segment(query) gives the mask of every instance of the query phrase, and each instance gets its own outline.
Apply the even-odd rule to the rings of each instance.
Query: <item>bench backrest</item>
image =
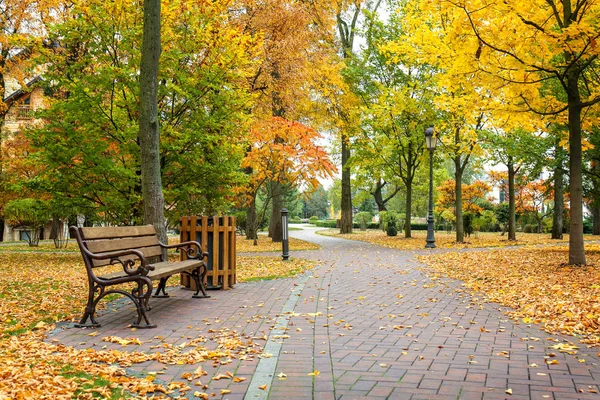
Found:
[[[83,245],[89,250],[94,253],[100,253],[132,249],[140,250],[146,258],[158,256],[162,256],[162,249],[159,245],[159,241],[155,229],[152,225],[147,225],[143,226],[105,227],[89,227],[79,228],[82,238]],[[92,260],[92,267],[98,267],[110,264],[110,260]],[[120,257],[126,259],[131,258],[131,256]]]

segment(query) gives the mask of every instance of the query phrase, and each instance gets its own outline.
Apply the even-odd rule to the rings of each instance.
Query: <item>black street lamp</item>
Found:
[[[430,174],[429,197],[429,207],[427,219],[427,232],[426,243],[425,248],[436,248],[435,244],[434,229],[433,202],[433,154],[435,149],[437,145],[437,137],[434,136],[434,129],[432,125],[425,129],[425,133],[426,145],[430,155]]]

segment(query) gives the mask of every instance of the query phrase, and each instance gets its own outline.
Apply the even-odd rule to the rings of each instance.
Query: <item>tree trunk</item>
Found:
[[[164,201],[160,165],[160,143],[157,98],[158,88],[158,68],[161,49],[160,36],[161,0],[145,0],[143,8],[144,13],[143,37],[140,68],[140,93],[139,142],[141,154],[141,166],[142,196],[144,203],[144,223],[153,224],[161,242],[167,243],[166,224],[164,216]]]
[[[516,212],[515,189],[515,170],[513,161],[511,156],[507,164],[508,172],[508,185],[509,207],[508,232],[508,241],[516,241]]]
[[[552,239],[563,239],[563,222],[564,200],[564,174],[562,169],[562,165],[558,165],[555,169],[554,174],[554,205],[553,212],[552,235]]]
[[[578,85],[579,71],[570,71],[568,77],[568,86],[569,90],[568,97],[569,131],[570,131],[569,149],[570,159],[569,157],[570,209],[569,261],[570,265],[586,265],[586,259],[584,247],[583,228],[583,191],[582,176],[581,109],[581,102]]]
[[[255,239],[256,233],[258,229],[257,225],[257,221],[256,204],[254,197],[248,206],[246,210],[246,239],[251,240]]]
[[[464,243],[464,228],[462,206],[462,170],[460,166],[460,156],[454,159],[455,163],[455,206],[456,228],[456,243]]]
[[[376,182],[376,185],[375,190],[371,192],[377,205],[378,209],[379,212],[386,211],[388,211],[387,210],[383,196],[383,189],[385,186],[387,184],[380,179]]]
[[[406,206],[405,211],[406,213],[404,230],[405,234],[405,238],[411,238],[411,226],[412,204],[412,180],[406,180]]]
[[[595,197],[594,195],[590,206],[592,214],[593,220],[593,224],[592,231],[593,235],[600,235],[600,198],[597,194]],[[596,175],[600,177],[600,162],[597,161],[592,163],[592,168]]]
[[[593,232],[592,230],[593,235],[600,235],[600,204],[596,203],[593,203],[591,207],[593,219]]]
[[[272,239],[272,242],[276,242],[278,243],[282,242],[282,234],[281,211],[283,207],[283,195],[284,189],[282,183],[272,181],[271,184],[271,191],[273,200],[271,217],[269,223],[269,235]]]
[[[352,233],[353,221],[351,186],[351,172],[348,163],[350,157],[349,138],[345,136],[342,139],[342,187],[341,210],[340,233],[343,234]]]

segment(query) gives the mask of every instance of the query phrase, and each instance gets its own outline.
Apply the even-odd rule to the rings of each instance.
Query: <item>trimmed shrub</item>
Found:
[[[314,224],[316,224],[318,220],[319,222],[319,217],[317,216],[311,216],[309,219],[309,223]]]
[[[336,228],[336,220],[318,220],[320,221],[316,221],[315,225],[318,227],[332,228]]]
[[[359,226],[360,230],[366,230],[368,225],[372,220],[372,215],[368,212],[360,212],[356,214],[355,219]]]
[[[300,224],[302,222],[300,218],[298,217],[293,217],[289,219],[289,223],[298,224]]]

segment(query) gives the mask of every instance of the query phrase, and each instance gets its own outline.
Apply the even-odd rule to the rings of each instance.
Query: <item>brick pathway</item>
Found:
[[[135,350],[158,351],[150,348],[164,342],[178,345],[202,335],[209,339],[207,347],[217,347],[209,338],[216,331],[227,329],[236,331],[265,348],[262,358],[249,356],[223,364],[208,362],[204,368],[209,374],[201,380],[209,386],[207,393],[217,393],[215,398],[238,399],[357,399],[599,399],[600,369],[599,349],[587,349],[584,345],[574,356],[548,348],[567,338],[549,335],[532,326],[514,323],[506,318],[498,305],[483,303],[461,291],[460,282],[447,279],[430,280],[420,270],[414,252],[404,252],[363,243],[313,235],[315,230],[291,231],[292,236],[319,242],[323,247],[320,251],[295,252],[294,256],[319,260],[319,267],[297,278],[237,284],[233,291],[211,291],[212,299],[189,300],[190,291],[171,289],[171,299],[154,299],[151,315],[159,328],[133,332],[125,327],[134,319],[135,312],[128,306],[107,310],[99,319],[103,325],[95,337],[88,336],[89,330],[69,328],[56,332],[51,338],[80,348],[93,347],[123,348],[119,345],[101,342],[103,336],[136,337],[145,342]],[[163,365],[155,362],[133,365],[129,371],[143,375],[151,371],[163,371],[157,378],[164,381],[181,380],[181,374],[194,371],[199,365]],[[210,380],[214,376],[227,372],[248,379],[237,383],[230,379]],[[548,365],[545,360],[549,353],[555,353],[558,364]],[[231,393],[221,396],[220,389],[230,389]],[[267,384],[266,391],[258,388]],[[189,398],[196,389],[193,385]]]

